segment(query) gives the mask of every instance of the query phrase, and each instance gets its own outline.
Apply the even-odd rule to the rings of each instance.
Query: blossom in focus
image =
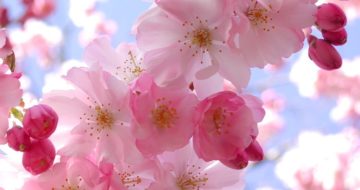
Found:
[[[68,132],[72,131],[70,137],[65,146],[59,150],[60,155],[67,156],[86,156],[90,154],[96,154],[97,161],[105,160],[111,162],[117,163],[125,159],[135,161],[133,155],[139,155],[134,144],[135,143],[130,131],[130,112],[128,106],[128,86],[121,81],[100,69],[92,70],[84,68],[73,68],[68,73],[66,78],[75,88],[74,90],[62,91],[57,91],[50,93],[45,97],[44,102],[54,108],[59,116],[59,124],[58,128],[68,128]],[[113,145],[118,146],[114,151]]]
[[[136,140],[136,144],[140,151],[145,155],[155,155],[167,151],[173,151],[186,145],[193,134],[194,127],[192,119],[198,101],[196,97],[190,90],[186,88],[172,89],[168,87],[159,87],[153,82],[152,78],[147,75],[144,75],[136,81],[132,90],[130,105],[134,118],[133,130]]]
[[[249,67],[241,62],[242,57],[233,51],[227,43],[228,33],[230,26],[230,14],[229,7],[230,5],[228,0],[200,0],[196,1],[188,0],[178,0],[174,1],[166,0],[155,1],[158,6],[153,8],[143,15],[137,24],[136,35],[138,47],[144,52],[144,62],[146,70],[154,76],[155,82],[161,86],[168,85],[182,85],[186,86],[195,80],[206,80],[217,73],[222,77],[230,81],[239,89],[245,87],[249,81],[250,73]],[[223,80],[219,76],[219,80]]]
[[[198,156],[206,161],[219,160],[234,167],[235,161],[239,164],[237,169],[246,167],[249,160],[261,160],[262,151],[260,152],[256,138],[258,134],[257,123],[263,119],[265,113],[262,107],[261,101],[255,97],[250,95],[237,95],[236,93],[228,91],[222,91],[224,92],[217,93],[205,99],[199,103],[196,109],[196,114],[194,120],[196,126],[193,140],[195,149]],[[253,155],[254,152],[257,156]]]
[[[277,64],[282,63],[284,57],[288,57],[302,48],[305,37],[303,30],[304,28],[311,27],[315,22],[316,7],[313,1],[295,0],[271,0],[265,1],[257,0],[235,0],[233,7],[232,25],[230,33],[229,43],[239,51],[236,53],[243,55],[244,59],[244,63],[251,67],[263,67],[267,64]]]

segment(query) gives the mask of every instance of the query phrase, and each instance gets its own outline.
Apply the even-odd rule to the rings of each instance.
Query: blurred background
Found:
[[[265,149],[266,157],[264,161],[251,166],[244,171],[244,190],[259,189],[267,190],[274,189],[326,189],[343,190],[360,189],[360,5],[360,0],[340,1],[333,1],[344,9],[348,17],[348,23],[346,27],[348,34],[348,42],[343,46],[337,48],[344,60],[342,68],[335,71],[323,71],[318,69],[309,59],[307,55],[307,43],[302,51],[289,58],[281,65],[269,66],[263,70],[257,69],[252,70],[253,74],[250,84],[246,91],[260,97],[264,102],[266,113],[266,117],[259,127],[260,131],[259,140]],[[132,27],[138,17],[151,6],[152,1],[132,0],[0,0],[0,25],[7,28],[7,33],[16,57],[17,70],[24,73],[21,83],[26,91],[25,96],[31,99],[41,98],[43,93],[59,86],[56,79],[69,67],[81,64],[82,56],[84,48],[89,41],[98,35],[107,35],[111,36],[113,47],[122,42],[134,42],[134,37],[131,33]],[[315,35],[322,36],[314,30]]]

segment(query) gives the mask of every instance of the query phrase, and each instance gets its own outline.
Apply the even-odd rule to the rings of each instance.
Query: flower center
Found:
[[[176,183],[180,190],[191,190],[200,189],[201,186],[205,186],[208,179],[206,176],[207,175],[206,173],[202,175],[201,168],[202,167],[197,167],[194,165],[193,165],[188,169],[189,171],[178,177]]]
[[[133,187],[134,187],[142,182],[141,178],[138,176],[134,176],[134,172],[128,173],[130,172],[123,172],[118,174],[120,177],[121,182],[124,186],[128,188]]]
[[[210,130],[212,131],[216,134],[219,135],[223,133],[228,133],[228,132],[227,128],[230,127],[230,123],[227,120],[227,118],[228,116],[234,114],[231,112],[227,111],[227,110],[220,107],[214,110],[210,116],[213,124],[213,128]]]
[[[164,97],[159,99],[157,99],[157,102],[158,106],[154,109],[152,111],[152,119],[154,123],[157,127],[161,129],[170,128],[174,123],[177,118],[177,112],[175,108],[173,107],[171,107],[171,101],[166,102]]]
[[[65,183],[64,184],[59,187],[61,188],[51,188],[51,190],[80,190],[80,186],[78,185],[71,185],[67,177],[65,180]],[[78,179],[79,184],[82,180],[82,179],[80,176]]]
[[[89,110],[81,115],[80,118],[88,127],[83,131],[91,136],[95,136],[99,141],[101,136],[109,136],[109,133],[112,129],[115,124],[116,120],[114,116],[115,111],[120,112],[120,109],[113,109],[113,108],[109,102],[107,105],[102,104],[98,104],[97,100],[92,102],[93,105],[88,106]],[[120,125],[124,125],[123,121],[122,123],[121,121]],[[89,97],[86,98],[90,101],[91,101]]]
[[[248,18],[252,25],[261,27],[262,26],[263,31],[270,31],[270,29],[274,29],[276,27],[274,26],[269,27],[268,25],[272,20],[272,18],[268,16],[269,10],[260,6],[256,0],[254,4],[252,7],[249,7],[245,14]],[[270,11],[272,8],[272,7],[270,4],[269,7]],[[253,1],[255,0],[251,0]]]
[[[193,31],[192,40],[192,44],[196,45],[201,48],[205,47],[209,47],[212,43],[212,41],[211,34],[209,30],[204,28],[201,28]]]
[[[119,76],[123,77],[124,81],[129,82],[130,82],[139,76],[144,70],[142,67],[142,63],[143,59],[142,58],[138,59],[136,55],[131,51],[129,51],[128,54],[129,57],[124,61],[123,65],[124,65],[123,67],[119,66],[115,69],[118,70],[114,73]]]
[[[95,108],[96,114],[97,112],[96,120],[96,124],[103,129],[111,129],[114,122],[113,115],[106,109],[101,108],[100,106],[96,106]]]

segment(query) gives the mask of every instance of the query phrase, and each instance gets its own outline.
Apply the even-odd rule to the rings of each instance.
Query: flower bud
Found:
[[[50,140],[46,139],[45,140],[35,141],[32,142],[31,149],[23,154],[22,163],[24,168],[32,174],[35,175],[39,174],[46,171],[47,170],[51,167],[54,161],[55,157],[55,150],[54,146]]]
[[[249,160],[254,161],[259,161],[263,160],[264,156],[263,150],[262,149],[259,143],[255,140],[245,149],[245,151],[247,155]]]
[[[235,159],[227,160],[220,160],[220,162],[226,166],[231,168],[234,169],[238,169],[236,170],[242,169],[246,167],[247,167],[249,161],[248,157],[245,152],[241,152],[239,153],[238,153]]]
[[[17,151],[21,151],[24,152],[29,150],[31,145],[31,141],[29,136],[24,132],[23,128],[16,126],[7,131],[7,133],[6,137],[8,144],[8,146]]]
[[[322,30],[322,35],[326,41],[334,45],[342,45],[346,43],[347,41],[347,33],[344,27],[338,31],[332,32],[333,31]]]
[[[24,115],[23,124],[25,132],[31,137],[39,140],[47,138],[55,131],[57,125],[58,119],[58,117],[55,111],[50,107],[46,105],[40,104],[39,104],[28,109]]]
[[[342,28],[346,25],[347,19],[345,14],[343,10],[338,6],[332,3],[327,3],[319,6],[317,10],[317,13],[316,18],[317,16],[316,24],[320,29],[330,31],[334,31],[338,30]]]
[[[309,45],[308,55],[310,58],[316,65],[325,70],[332,70],[340,68],[342,64],[342,59],[340,55],[334,47],[330,44],[324,40],[320,39],[318,39],[315,37],[311,35],[308,39]]]

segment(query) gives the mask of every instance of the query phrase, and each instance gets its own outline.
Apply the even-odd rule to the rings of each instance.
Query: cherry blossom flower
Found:
[[[137,24],[136,34],[138,46],[144,52],[144,59],[146,70],[154,76],[156,83],[161,86],[175,84],[187,85],[194,80],[204,80],[218,73],[224,78],[230,81],[239,89],[246,86],[249,80],[250,74],[250,70],[246,64],[241,63],[242,57],[234,52],[226,42],[228,37],[227,32],[230,28],[230,20],[228,7],[229,1],[209,0],[190,1],[192,0],[180,1],[160,0],[155,2],[158,6],[145,13],[141,18]]]
[[[109,37],[103,36],[95,39],[90,42],[87,46],[85,50],[84,57],[85,62],[91,67],[99,65],[106,71],[119,78],[127,83],[129,83],[140,76],[140,75],[144,70],[142,54],[140,52],[137,48],[135,44],[130,44],[124,43],[120,44],[116,49],[112,48]]]
[[[133,92],[131,98],[131,109],[135,120],[134,127],[134,135],[136,139],[136,145],[143,154],[148,155],[155,155],[167,151],[173,151],[186,145],[192,136],[194,127],[192,120],[193,115],[195,111],[195,107],[198,101],[195,95],[191,93],[189,89],[185,88],[181,89],[173,89],[166,87],[158,87],[147,74],[139,78],[133,88]]]
[[[257,124],[264,118],[264,112],[261,101],[254,97],[249,95],[242,95],[238,96],[235,92],[226,91],[217,93],[201,101],[197,107],[196,114],[194,120],[196,126],[194,136],[194,147],[198,156],[206,161],[219,160],[226,162],[228,166],[234,160],[238,160],[240,168],[244,168],[247,164],[247,160],[255,160],[255,158],[249,155],[252,149],[249,145],[254,145],[258,146],[255,139],[258,133]],[[243,155],[241,160],[239,155]]]
[[[230,31],[230,36],[229,43],[233,45],[238,51],[238,53],[244,55],[244,63],[245,63],[252,67],[264,67],[267,63],[276,64],[281,63],[283,58],[288,57],[302,48],[305,37],[302,29],[312,26],[315,22],[316,7],[313,1],[293,0],[268,0],[264,1],[260,0],[247,0],[243,1],[237,0],[234,3],[234,15],[232,18],[232,27]]]
[[[131,134],[129,124],[130,120],[128,104],[128,88],[126,84],[100,69],[94,70],[90,70],[83,68],[73,68],[67,74],[66,78],[77,89],[68,91],[57,92],[47,95],[44,102],[53,107],[59,116],[59,128],[64,127],[68,127],[71,131],[71,137],[63,148],[59,150],[60,155],[73,156],[85,156],[95,152],[97,156],[98,161],[105,160],[117,163],[125,159],[136,161],[132,155],[138,155],[133,138]],[[113,145],[117,146],[116,151],[114,151]]]
[[[193,150],[190,144],[173,152],[165,152],[159,156],[159,168],[155,176],[155,182],[150,185],[149,190],[166,190],[170,189],[177,190],[190,190],[195,189],[204,190],[209,189],[216,190],[226,189],[240,180],[240,174],[237,170],[233,170],[223,166],[218,162],[205,162],[197,157]],[[239,184],[237,188],[242,187]]]

